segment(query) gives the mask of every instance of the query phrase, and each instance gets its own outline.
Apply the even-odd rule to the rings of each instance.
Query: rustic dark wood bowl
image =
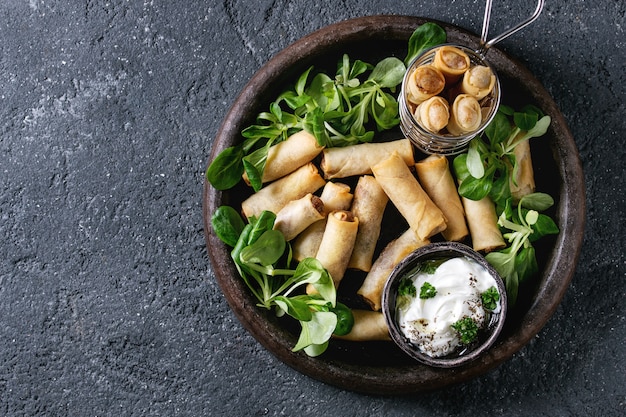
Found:
[[[229,250],[212,231],[210,220],[212,213],[221,205],[240,207],[241,201],[251,193],[243,184],[225,192],[217,191],[205,181],[203,201],[204,226],[208,252],[217,281],[234,313],[248,331],[266,348],[286,364],[306,375],[344,389],[373,394],[408,394],[436,389],[468,380],[495,368],[516,353],[542,329],[561,301],[574,273],[583,240],[585,213],[585,196],[582,168],[575,142],[560,111],[544,87],[522,64],[496,48],[491,48],[486,57],[498,72],[502,86],[502,103],[518,108],[533,103],[553,118],[546,136],[532,141],[534,166],[538,190],[552,195],[556,203],[550,214],[561,228],[558,235],[541,239],[536,246],[540,271],[539,276],[521,288],[515,308],[509,310],[505,325],[498,339],[487,353],[469,364],[451,369],[434,368],[415,362],[391,342],[375,342],[359,343],[333,340],[325,353],[318,357],[309,357],[303,352],[292,352],[299,329],[288,321],[276,318],[273,313],[259,309],[231,261]],[[271,101],[311,65],[333,73],[338,60],[346,52],[351,58],[373,63],[392,55],[404,60],[408,40],[413,31],[428,20],[422,18],[406,16],[370,16],[345,21],[325,27],[299,40],[276,55],[260,69],[243,89],[227,114],[214,140],[209,162],[222,150],[242,140],[240,133],[243,128],[253,123],[258,113],[267,110]],[[436,22],[447,31],[448,41],[476,48],[479,40],[476,35],[442,22]],[[355,273],[343,279],[339,295],[347,303],[359,303],[349,294],[354,294],[362,276]],[[383,227],[381,242],[397,235],[399,222],[393,220]],[[389,134],[401,137],[400,129]],[[399,215],[392,212],[386,218]]]

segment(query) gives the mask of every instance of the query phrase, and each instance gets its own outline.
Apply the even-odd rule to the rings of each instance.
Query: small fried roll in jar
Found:
[[[448,159],[442,155],[432,155],[414,164],[421,185],[434,202],[442,211],[446,219],[447,228],[441,232],[443,237],[449,241],[460,241],[466,238],[469,233],[466,223],[464,209],[453,177],[450,171]]]
[[[420,65],[410,75],[407,80],[406,89],[406,98],[409,104],[417,105],[431,97],[435,96],[442,92],[446,84],[445,78],[441,71],[431,65]]]
[[[414,117],[417,123],[421,125],[425,129],[433,133],[437,133],[448,125],[450,115],[449,104],[445,98],[438,96],[434,96],[424,101],[418,105],[414,113]]]
[[[451,110],[450,119],[447,128],[449,132],[454,135],[462,135],[476,131],[480,127],[482,120],[482,109],[477,99],[469,94],[460,94],[455,99],[452,105]]]
[[[445,78],[446,82],[451,83],[455,83],[470,67],[470,58],[465,52],[458,48],[450,45],[438,47],[434,55],[432,65],[441,71]]]
[[[388,201],[388,197],[382,188],[374,177],[370,175],[359,177],[355,190],[353,203],[350,211],[359,219],[359,226],[353,251],[348,266],[350,268],[356,269],[367,272],[371,269],[373,257],[377,242],[380,235],[382,219]]]
[[[480,100],[488,95],[494,88],[496,81],[495,75],[489,67],[478,65],[467,70],[463,76],[460,92],[474,96],[478,100]]]

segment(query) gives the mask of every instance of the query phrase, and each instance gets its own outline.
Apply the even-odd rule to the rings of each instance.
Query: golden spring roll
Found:
[[[517,168],[514,173],[509,182],[511,194],[515,202],[519,202],[522,197],[528,194],[534,193],[536,188],[530,148],[530,144],[528,140],[524,140],[515,146],[514,153],[517,164]]]
[[[445,87],[446,83],[444,75],[438,69],[433,66],[428,64],[419,66],[411,73],[407,79],[406,88],[406,99],[409,104],[416,105],[442,92]]]
[[[417,123],[425,129],[433,133],[437,133],[447,126],[450,114],[449,105],[446,99],[440,96],[436,96],[428,99],[418,105],[414,113],[414,117]]]
[[[372,310],[377,311],[381,309],[382,294],[384,286],[390,274],[395,267],[401,261],[411,252],[429,243],[429,240],[419,240],[412,230],[408,229],[401,235],[387,244],[374,263],[357,292],[370,306]]]
[[[460,89],[461,93],[469,94],[480,100],[489,94],[494,88],[496,81],[495,73],[487,66],[476,65],[464,73]]]
[[[469,57],[465,52],[458,48],[450,45],[447,45],[437,48],[433,60],[432,65],[441,71],[448,83],[455,83],[470,67],[470,61]]]
[[[262,178],[262,182],[267,183],[282,177],[294,171],[305,164],[312,161],[322,151],[323,147],[318,144],[314,136],[308,132],[303,130],[293,134],[283,141],[271,146],[268,152],[267,159]],[[245,172],[242,179],[249,185],[249,180]]]
[[[354,324],[350,332],[343,336],[332,335],[338,339],[353,341],[386,341],[391,340],[388,327],[385,320],[382,312],[357,309],[353,309]]]
[[[321,199],[311,193],[309,193],[300,199],[289,202],[276,214],[274,229],[281,231],[287,241],[290,241],[312,224],[325,218],[324,205]]]
[[[326,217],[312,224],[299,234],[292,243],[293,257],[295,260],[300,261],[308,257],[315,257],[322,239],[326,225]],[[354,195],[350,191],[350,186],[344,183],[332,182],[327,182],[322,191],[320,198],[324,204],[324,208],[326,213],[337,210],[349,210]]]
[[[447,127],[450,134],[457,135],[463,135],[475,131],[480,127],[482,120],[482,110],[478,101],[476,98],[468,94],[460,94],[455,99],[451,107],[450,118]]]
[[[413,149],[411,143],[408,139],[401,139],[389,142],[373,143],[366,143],[344,147],[327,148],[323,150],[322,155],[321,169],[326,179],[341,178],[352,176],[371,174],[371,166],[381,160],[396,152],[402,157],[406,165],[410,166],[414,164],[414,160]]]
[[[358,228],[359,221],[351,212],[342,210],[329,213],[324,234],[317,253],[315,256],[328,271],[337,288],[345,273],[354,245]],[[306,290],[310,293],[310,287]]]
[[[495,209],[495,205],[488,195],[480,200],[471,200],[464,197],[461,197],[465,211],[471,237],[473,249],[477,251],[482,251],[486,253],[507,246],[497,223],[497,215]]]
[[[446,219],[447,228],[441,232],[444,238],[449,241],[460,241],[466,238],[469,233],[466,223],[464,209],[453,177],[449,168],[449,163],[447,158],[442,155],[431,155],[415,164],[416,172],[423,188],[433,201],[442,211]]]
[[[424,240],[446,229],[446,221],[442,212],[429,197],[400,156],[394,154],[373,166],[372,170],[375,177],[389,198],[408,223],[419,239]]]
[[[355,189],[353,203],[350,211],[359,219],[359,225],[356,239],[348,267],[368,272],[371,269],[373,257],[377,242],[380,235],[382,218],[389,198],[373,176],[367,175],[359,178]]]
[[[307,163],[290,174],[269,184],[250,196],[242,202],[242,212],[246,218],[259,215],[264,209],[272,212],[277,213],[290,201],[299,199],[309,193],[313,193],[323,186],[326,182],[320,175],[316,166],[312,163]]]

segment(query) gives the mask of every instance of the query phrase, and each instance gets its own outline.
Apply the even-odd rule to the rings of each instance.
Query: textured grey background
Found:
[[[346,18],[379,14],[404,14],[435,18],[479,33],[484,2],[476,0],[330,0],[122,1],[1,0],[0,5],[0,351],[0,415],[94,416],[117,415],[229,415],[490,416],[617,416],[626,413],[625,236],[624,153],[625,115],[625,3],[621,0],[548,0],[541,18],[528,29],[498,45],[524,63],[546,87],[560,107],[576,139],[585,171],[588,210],[587,229],[579,266],[562,304],[540,334],[500,368],[462,385],[428,394],[397,398],[358,395],[317,382],[279,362],[242,329],[217,287],[206,252],[201,213],[202,178],[213,139],[228,108],[250,77],[274,54],[308,33]],[[532,11],[531,1],[495,1],[492,34]]]

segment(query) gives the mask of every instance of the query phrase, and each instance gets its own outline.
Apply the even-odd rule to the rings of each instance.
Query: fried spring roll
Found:
[[[446,81],[443,73],[438,69],[432,65],[421,65],[414,70],[409,76],[407,80],[406,98],[409,103],[416,105],[442,92],[446,85]]]
[[[524,140],[515,146],[514,153],[517,164],[517,169],[513,171],[513,174],[509,183],[512,196],[515,202],[519,202],[522,197],[528,194],[534,193],[536,188],[530,146],[529,140]]]
[[[447,228],[441,232],[444,238],[449,241],[460,241],[467,237],[469,232],[466,223],[464,209],[453,177],[449,168],[448,160],[445,156],[439,155],[432,155],[415,164],[416,171],[421,185],[434,202],[442,211],[446,219]]]
[[[461,84],[461,92],[472,95],[473,96],[480,100],[489,94],[493,89],[495,85],[496,79],[495,75],[489,67],[478,65],[469,69],[463,76],[463,80]]]
[[[322,150],[324,146],[320,146],[314,136],[305,130],[293,134],[283,141],[271,146],[268,152],[267,159],[262,178],[262,182],[265,183],[278,179],[294,171],[305,164],[312,161]],[[242,179],[249,185],[249,180],[245,172]]]
[[[452,105],[450,117],[447,127],[448,131],[454,135],[461,135],[475,131],[480,127],[482,120],[482,110],[478,101],[476,98],[468,94],[460,94],[455,99]]]
[[[372,265],[372,261],[377,242],[380,235],[382,218],[389,198],[373,176],[367,175],[359,178],[354,194],[354,198],[351,210],[354,216],[359,219],[359,226],[353,251],[348,266],[350,268],[358,269],[362,271],[369,271]]]
[[[487,196],[480,200],[471,200],[461,196],[465,211],[471,237],[473,249],[477,251],[489,252],[506,246],[504,239],[497,223],[497,216],[494,202]]]
[[[386,341],[391,340],[388,327],[384,318],[383,313],[374,311],[355,309],[353,309],[354,324],[350,332],[343,336],[333,336],[333,337],[344,340],[355,341]]]
[[[397,264],[405,258],[408,254],[422,246],[428,244],[430,240],[419,240],[410,228],[401,235],[386,246],[373,264],[371,269],[367,275],[357,293],[360,296],[367,302],[374,311],[380,310],[382,306],[381,303],[383,288],[390,274]]]
[[[309,193],[313,193],[323,186],[326,182],[320,175],[316,166],[312,163],[307,163],[293,172],[269,184],[250,196],[242,202],[242,212],[246,218],[257,216],[264,210],[272,211],[273,213],[277,213],[290,201],[299,199]]]
[[[381,160],[386,158],[394,152],[398,153],[408,166],[414,165],[413,147],[408,139],[402,139],[389,142],[373,143],[366,143],[344,147],[338,147],[323,149],[322,156],[321,168],[326,179],[341,178],[352,176],[371,174],[371,166]]]
[[[358,228],[359,221],[351,212],[342,210],[329,213],[324,234],[317,253],[315,256],[328,271],[337,288],[345,273],[354,245]],[[310,292],[312,286],[308,285],[307,292]]]
[[[322,239],[326,225],[326,217],[312,224],[299,234],[292,243],[293,253],[294,260],[300,261],[308,257],[315,257]],[[346,184],[334,182],[327,182],[322,191],[320,198],[324,204],[324,208],[326,213],[337,210],[349,210],[354,195],[350,191],[350,187]]]
[[[425,129],[433,133],[437,133],[447,126],[450,114],[449,109],[449,104],[445,98],[438,96],[434,96],[419,104],[414,113],[415,120]]]
[[[460,49],[450,45],[446,45],[438,48],[435,53],[432,65],[441,71],[448,83],[455,83],[470,67],[470,58],[465,52]]]
[[[427,194],[401,158],[396,153],[372,167],[373,174],[389,198],[406,220],[419,239],[424,240],[442,231],[447,227],[444,215]]]
[[[293,239],[310,225],[325,218],[324,205],[321,199],[310,193],[300,199],[289,202],[276,214],[274,229],[281,231],[288,242]]]

